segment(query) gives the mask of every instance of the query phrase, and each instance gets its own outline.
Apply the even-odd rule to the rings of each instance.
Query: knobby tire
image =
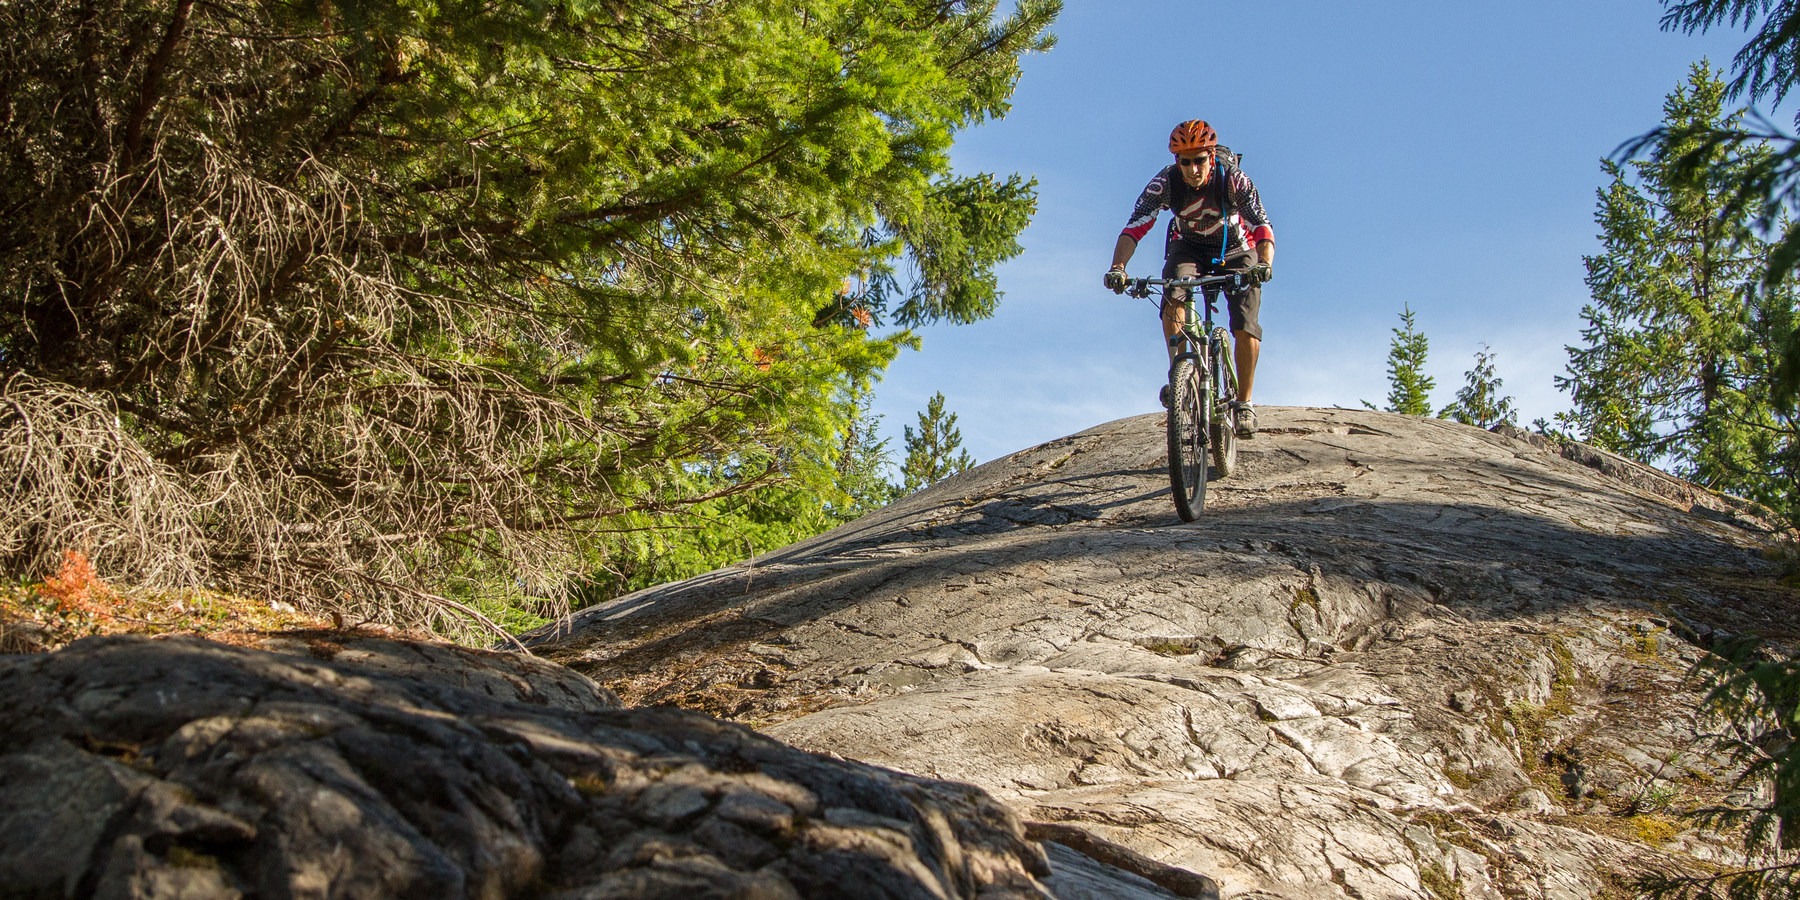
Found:
[[[1206,492],[1209,418],[1212,402],[1208,387],[1195,358],[1185,354],[1173,361],[1170,374],[1170,403],[1167,417],[1168,461],[1175,507],[1182,520],[1188,522],[1196,520],[1204,506]]]

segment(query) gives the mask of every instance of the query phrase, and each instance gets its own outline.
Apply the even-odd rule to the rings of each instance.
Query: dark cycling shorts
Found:
[[[1168,242],[1162,278],[1183,278],[1206,274],[1217,274],[1247,271],[1255,262],[1255,254],[1247,248],[1242,248],[1229,255],[1222,266],[1212,266],[1212,255],[1194,247],[1190,242],[1178,239]],[[1261,285],[1251,281],[1239,290],[1226,290],[1227,308],[1230,330],[1235,333],[1242,332],[1259,341],[1262,337],[1259,319]],[[1173,288],[1168,291],[1165,302],[1184,302],[1188,288]]]

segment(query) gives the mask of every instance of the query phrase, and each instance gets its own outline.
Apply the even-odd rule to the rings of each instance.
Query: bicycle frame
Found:
[[[1170,341],[1182,340],[1182,352],[1195,352],[1199,348],[1205,347],[1214,330],[1214,302],[1226,285],[1241,285],[1243,276],[1236,274],[1226,274],[1172,279],[1139,278],[1127,280],[1125,294],[1141,299],[1149,299],[1154,293],[1153,289],[1160,288],[1165,298],[1169,288],[1188,288],[1184,303],[1185,316],[1179,334]],[[1199,333],[1194,330],[1196,323],[1196,294],[1205,297],[1205,314]]]
[[[1209,473],[1207,463],[1209,455],[1219,478],[1228,477],[1236,468],[1236,378],[1225,328],[1214,326],[1214,304],[1227,285],[1243,285],[1241,274],[1225,274],[1173,279],[1128,279],[1124,293],[1145,300],[1160,288],[1165,304],[1169,288],[1187,288],[1181,325],[1168,340],[1173,349],[1167,389],[1169,463],[1172,491],[1178,513],[1184,521],[1194,521],[1203,507]],[[1204,299],[1204,317],[1197,316],[1196,295]]]

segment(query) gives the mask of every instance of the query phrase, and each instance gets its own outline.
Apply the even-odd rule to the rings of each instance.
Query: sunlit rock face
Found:
[[[1792,634],[1800,609],[1767,553],[1779,537],[1752,509],[1594,450],[1377,412],[1261,407],[1262,433],[1240,449],[1240,471],[1212,485],[1204,517],[1183,525],[1169,503],[1160,417],[1124,419],[984,465],[836,531],[731,568],[623,598],[528,639],[536,657],[344,632],[279,635],[240,647],[187,638],[92,638],[51,654],[0,657],[0,895],[14,897],[812,898],[1577,898],[1624,891],[1639,874],[1732,860],[1733,836],[1692,830],[1678,814],[1724,797],[1733,773],[1710,752],[1689,667],[1723,635]]]
[[[743,564],[593,608],[531,641],[540,652],[619,692],[629,704],[676,704],[742,722],[784,742],[926,777],[974,784],[1006,804],[1057,858],[1108,859],[1183,895],[1310,898],[1585,897],[1623,886],[1642,873],[1728,858],[1731,838],[1690,829],[1677,814],[1723,796],[1730,775],[1708,751],[1688,668],[1722,634],[1789,633],[1800,609],[1764,554],[1778,536],[1754,510],[1604,453],[1434,420],[1365,411],[1259,407],[1262,434],[1240,445],[1239,472],[1212,483],[1201,520],[1183,525],[1169,500],[1161,416],[1128,418],[993,461],[833,532]]]

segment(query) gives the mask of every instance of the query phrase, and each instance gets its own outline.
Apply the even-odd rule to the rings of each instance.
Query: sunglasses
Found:
[[[1178,165],[1186,167],[1203,167],[1211,163],[1212,157],[1211,153],[1198,156],[1190,157],[1183,157],[1179,156],[1175,159]]]

